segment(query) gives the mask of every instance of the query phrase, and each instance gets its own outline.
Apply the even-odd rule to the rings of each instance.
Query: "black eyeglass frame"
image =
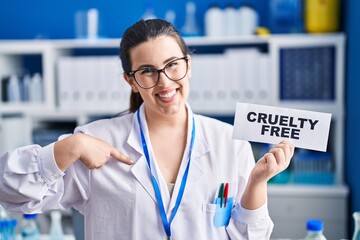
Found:
[[[188,70],[188,56],[184,56],[186,57],[177,58],[169,62],[161,69],[157,69],[150,67],[139,68],[139,69],[129,72],[128,73],[129,76],[133,77],[135,81],[141,88],[146,89],[150,89],[156,86],[158,83],[160,79],[160,73],[164,73],[165,76],[172,81],[179,81],[183,79],[187,74]],[[143,87],[137,80],[135,76],[135,73],[142,70],[147,69],[145,68],[150,68],[156,71],[158,75],[157,81],[155,82],[153,86],[149,87]],[[174,62],[182,59],[185,60],[186,64],[186,70],[184,76],[179,79],[173,80],[175,79],[171,79],[166,73],[165,70],[168,66],[170,64]]]

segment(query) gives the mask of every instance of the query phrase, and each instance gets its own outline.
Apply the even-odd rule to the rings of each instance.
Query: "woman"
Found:
[[[249,142],[232,140],[232,126],[210,118],[194,114],[187,102],[191,72],[191,58],[189,50],[175,28],[165,20],[153,19],[136,23],[125,31],[120,46],[120,53],[125,79],[132,88],[130,113],[113,119],[101,120],[76,128],[75,133],[43,148],[34,145],[17,149],[1,157],[0,202],[9,210],[27,213],[74,207],[84,214],[86,239],[211,239],[269,239],[273,226],[267,210],[267,181],[288,166],[294,150],[293,146],[286,142],[281,142],[255,164]]]

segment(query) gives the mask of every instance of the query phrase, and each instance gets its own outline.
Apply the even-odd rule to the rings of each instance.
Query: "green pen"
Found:
[[[220,208],[221,208],[223,203],[224,189],[224,183],[222,183],[219,190],[218,197],[219,199],[220,197]]]

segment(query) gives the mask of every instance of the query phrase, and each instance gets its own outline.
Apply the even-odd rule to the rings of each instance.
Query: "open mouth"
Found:
[[[176,93],[176,89],[173,90],[165,93],[159,93],[158,96],[163,99],[170,99],[174,97]]]

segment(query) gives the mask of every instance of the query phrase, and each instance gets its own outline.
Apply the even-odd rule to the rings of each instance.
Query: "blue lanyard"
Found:
[[[151,172],[151,169],[149,153],[147,145],[142,128],[140,120],[140,108],[137,112],[137,118],[140,129],[141,138],[143,150],[149,167],[153,185],[155,192],[156,197],[162,220],[164,228],[168,237],[172,236],[171,235],[171,231],[170,226],[175,216],[180,205],[186,184],[187,180],[190,163],[193,146],[194,142],[195,134],[195,127],[194,116],[192,119],[192,127],[190,147],[189,155],[189,159],[182,179],[180,188],[172,214],[170,217],[170,221],[167,220],[167,218],[159,186],[154,176]]]

